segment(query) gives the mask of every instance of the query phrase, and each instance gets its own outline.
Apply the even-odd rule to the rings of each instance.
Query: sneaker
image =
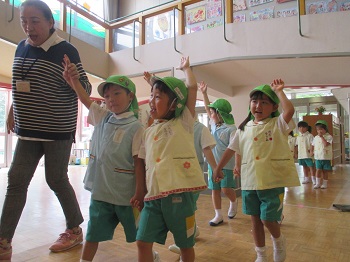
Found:
[[[257,260],[256,258],[255,262],[265,262],[269,261],[267,259],[266,248],[264,247],[259,247],[261,248],[255,247],[255,251],[257,252]]]
[[[285,238],[283,234],[282,235],[281,233],[280,238],[276,239],[271,236],[273,242],[274,252],[273,256],[275,262],[281,262],[285,261],[286,257],[286,242]]]
[[[319,188],[323,189],[327,189],[327,186],[325,185],[323,185]]]
[[[238,199],[236,199],[235,203],[234,203],[231,205],[229,210],[228,211],[228,217],[229,219],[233,219],[236,216],[238,207]]]
[[[153,252],[153,261],[156,262],[161,262],[160,257],[158,252],[154,251]]]
[[[321,186],[317,184],[315,184],[313,188],[315,189],[319,189]]]
[[[180,248],[175,244],[173,244],[169,246],[168,249],[172,252],[177,254],[181,254]]]
[[[211,220],[209,221],[209,225],[212,226],[217,226],[223,223],[223,219],[222,216],[220,217],[215,217]]]
[[[83,233],[81,229],[80,228],[81,232],[78,234],[73,233],[73,230],[71,230],[67,229],[65,232],[60,234],[59,237],[49,248],[52,252],[59,252],[67,250],[83,242]]]
[[[0,245],[0,261],[11,261],[12,253],[12,248],[11,244],[6,244],[6,246]]]
[[[302,184],[307,184],[311,182],[307,179],[304,179],[302,182]]]

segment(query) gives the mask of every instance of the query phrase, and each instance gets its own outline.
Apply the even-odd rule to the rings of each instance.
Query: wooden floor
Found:
[[[314,262],[331,261],[350,261],[350,212],[341,212],[333,208],[333,204],[350,204],[350,165],[338,165],[329,179],[329,188],[314,190],[311,184],[304,185],[286,190],[284,211],[285,219],[282,226],[282,231],[285,235],[287,240],[287,261],[301,261]],[[54,194],[48,189],[43,174],[43,167],[39,167],[29,188],[27,203],[24,210],[13,241],[13,262],[20,261],[79,261],[82,244],[68,251],[56,254],[49,252],[48,248],[51,244],[65,228],[65,223],[61,208]],[[196,217],[200,232],[195,248],[197,262],[212,262],[255,261],[256,256],[251,233],[250,217],[239,212],[236,218],[232,220],[225,219],[224,223],[217,227],[209,227],[208,222],[214,215],[210,195],[201,195],[198,201],[198,209]],[[137,249],[135,243],[126,244],[122,229],[118,227],[115,234],[114,240],[101,243],[94,261],[101,261],[105,262],[114,261],[137,261]],[[85,233],[87,225],[90,194],[83,189],[82,181],[86,167],[78,166],[69,166],[70,179],[75,189],[85,220],[82,226]],[[155,244],[155,250],[159,252],[162,262],[179,261],[179,256],[167,250],[169,245],[174,242],[170,233],[165,246]],[[2,208],[7,182],[7,169],[0,169],[0,210]],[[272,256],[272,245],[270,237],[266,233],[266,242],[268,249],[269,261],[273,261]],[[227,211],[228,201],[224,197],[223,202],[223,210]],[[300,179],[303,177],[298,167]],[[239,198],[239,207],[241,207],[241,202]]]

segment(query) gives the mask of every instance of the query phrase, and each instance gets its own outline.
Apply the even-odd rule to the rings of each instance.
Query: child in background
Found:
[[[76,77],[76,68],[65,55],[64,61],[64,77],[77,94],[80,100],[89,110],[88,122],[94,126],[94,130],[91,143],[90,159],[84,180],[85,189],[91,191],[91,200],[89,210],[90,218],[87,231],[86,239],[80,261],[92,261],[97,251],[99,242],[103,241],[112,240],[116,226],[121,223],[124,229],[127,242],[134,242],[136,238],[136,220],[139,212],[131,205],[136,201],[141,209],[145,193],[144,172],[144,165],[142,159],[137,158],[144,129],[138,119],[138,103],[135,95],[136,91],[134,83],[125,76],[113,75],[98,86],[98,92],[105,100],[107,109],[102,108],[91,100]]]
[[[304,121],[300,121],[298,124],[299,135],[297,137],[296,142],[295,159],[297,156],[298,160],[298,163],[303,167],[304,179],[302,183],[305,184],[310,183],[311,181],[309,174],[309,170],[310,172],[313,184],[316,184],[316,180],[314,170],[314,163],[312,157],[311,150],[312,152],[312,145],[314,137],[313,136],[309,131],[309,127],[308,123]]]
[[[137,235],[138,257],[138,262],[149,262],[153,260],[152,253],[152,247],[154,242],[165,244],[167,232],[171,231],[174,237],[175,243],[181,250],[181,259],[186,262],[193,262],[195,258],[194,248],[195,224],[195,205],[193,192],[203,190],[207,188],[199,165],[194,146],[194,139],[195,107],[197,92],[197,83],[190,67],[189,58],[182,57],[179,69],[183,71],[186,77],[186,86],[181,80],[174,77],[167,77],[161,78],[151,77],[152,89],[149,103],[151,116],[154,120],[153,124],[145,130],[142,145],[138,156],[146,161],[146,177],[147,193],[144,200],[144,207],[141,214]]]
[[[243,213],[251,216],[252,226],[252,231],[256,247],[257,257],[256,262],[267,262],[264,225],[269,230],[273,242],[274,250],[274,261],[285,261],[286,257],[286,245],[285,238],[280,229],[281,228],[278,222],[281,218],[283,209],[284,187],[299,186],[300,184],[298,176],[293,159],[289,151],[289,147],[287,141],[287,137],[290,131],[294,129],[295,125],[292,119],[294,112],[294,107],[283,91],[284,83],[281,79],[275,79],[270,86],[264,85],[254,88],[250,95],[250,113],[240,126],[234,138],[225,152],[214,173],[213,178],[217,181],[222,180],[222,175],[219,171],[232,157],[235,153],[239,154],[241,171],[236,167],[235,172],[241,174],[242,187],[242,201]],[[279,116],[278,107],[279,102],[284,112]]]
[[[295,132],[291,131],[288,136],[288,143],[290,151],[293,157],[295,156],[295,152],[294,154],[295,149],[296,137],[294,137],[294,133]]]
[[[347,131],[344,135],[345,152],[345,159],[348,160],[350,159],[349,150],[349,134]]]
[[[329,174],[332,170],[331,162],[333,155],[332,142],[333,138],[328,132],[328,123],[324,120],[319,120],[315,123],[317,134],[313,141],[313,152],[315,160],[316,168],[316,183],[313,189],[319,189],[317,188],[326,189],[327,187]],[[320,183],[323,178],[323,184]]]
[[[218,99],[210,104],[207,92],[207,84],[202,82],[198,85],[198,89],[202,92],[206,110],[211,122],[211,132],[216,141],[216,145],[213,150],[212,149],[217,164],[220,160],[223,153],[229,144],[230,141],[233,137],[237,129],[234,123],[234,119],[231,113],[232,109],[230,103],[224,99]],[[237,213],[238,202],[234,188],[236,187],[233,171],[235,163],[234,157],[223,167],[224,179],[219,182],[212,181],[212,175],[214,167],[208,165],[208,186],[212,191],[212,199],[215,212],[215,217],[209,221],[209,226],[216,226],[223,223],[223,217],[221,209],[222,204],[221,191],[227,196],[230,201],[230,206],[228,210],[228,215],[229,219],[233,219]]]

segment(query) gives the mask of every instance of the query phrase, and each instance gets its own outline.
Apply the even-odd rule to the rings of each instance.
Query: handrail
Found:
[[[302,35],[301,23],[301,19],[300,10],[301,12],[300,7],[300,0],[297,0],[298,12],[298,21],[299,35],[302,37],[304,37],[303,33]]]
[[[11,14],[12,16],[10,20],[8,20],[9,23],[13,21],[14,19],[14,0],[12,0],[12,10]]]
[[[134,20],[133,23],[133,58],[135,61],[139,61],[140,60],[136,59],[135,54],[135,48],[136,50],[135,45],[135,37],[136,39],[135,32],[135,28],[136,22],[142,23],[140,21],[136,20]]]
[[[224,37],[225,41],[230,42],[227,38],[226,35],[226,7],[225,0],[222,1],[223,7],[223,23]]]
[[[176,28],[175,21],[176,23],[175,14],[175,13],[176,8],[179,12],[180,10],[176,7],[173,8],[173,9],[174,29],[173,37],[174,39],[174,50],[179,53],[181,53],[178,49],[177,51],[176,40]]]

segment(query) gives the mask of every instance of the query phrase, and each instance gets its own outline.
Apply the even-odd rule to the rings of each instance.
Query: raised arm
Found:
[[[208,85],[202,81],[198,84],[198,89],[202,92],[203,96],[204,103],[206,112],[207,112],[208,116],[210,116],[210,111],[208,106],[210,103],[207,93],[207,89]]]
[[[186,105],[187,107],[190,111],[193,117],[195,116],[195,106],[197,98],[197,84],[196,79],[194,75],[190,66],[189,57],[183,57],[182,56],[180,65],[178,69],[182,70],[184,73],[186,78],[186,82],[185,82],[188,89],[188,95]]]
[[[62,63],[64,67],[63,76],[64,78],[71,87],[76,93],[80,101],[89,109],[91,105],[93,102],[84,88],[79,80],[79,74],[78,72],[75,64],[70,62],[69,56],[65,55],[63,59],[63,63]]]
[[[276,94],[280,101],[281,106],[283,110],[283,117],[286,123],[289,123],[293,116],[294,112],[294,107],[290,100],[288,99],[283,90],[284,88],[284,83],[282,79],[276,79],[271,83],[271,87],[272,89]]]

